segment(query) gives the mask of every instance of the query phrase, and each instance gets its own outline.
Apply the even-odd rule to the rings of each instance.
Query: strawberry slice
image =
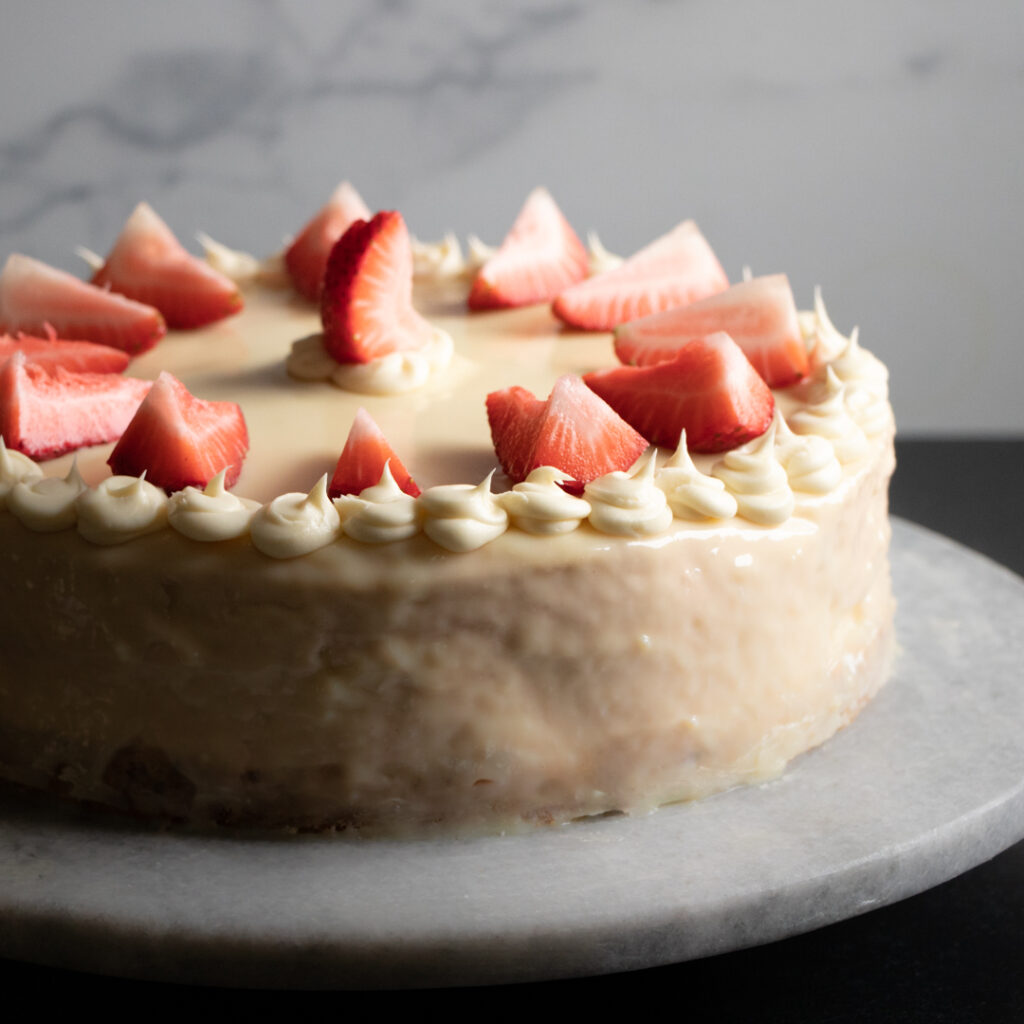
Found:
[[[793,295],[786,275],[779,274],[757,278],[734,285],[727,290],[677,309],[669,310],[623,324],[615,328],[615,350],[619,360],[626,364],[646,365],[671,359],[682,346],[693,340],[720,331],[727,332],[741,348],[770,387],[788,387],[806,375],[809,367],[806,347],[802,339]]]
[[[300,294],[314,303],[320,299],[328,258],[332,248],[354,221],[371,219],[371,212],[353,186],[346,180],[337,187],[327,202],[305,226],[285,252],[285,264],[293,285]]]
[[[122,373],[130,361],[128,354],[119,349],[86,341],[58,340],[54,334],[44,339],[24,334],[16,336],[0,335],[0,364],[16,352],[22,352],[28,362],[42,366],[51,372],[58,366],[73,372]]]
[[[148,481],[171,492],[190,486],[203,488],[222,470],[226,470],[225,486],[230,487],[237,481],[248,446],[248,434],[242,411],[236,403],[224,401],[206,401],[196,398],[172,375],[166,371],[161,373],[125,430],[107,462],[115,474],[141,476],[144,472]]]
[[[498,251],[485,262],[474,279],[468,301],[471,311],[515,307],[550,301],[566,288],[587,276],[588,260],[586,250],[546,189],[538,188],[530,194]]]
[[[628,469],[647,448],[647,441],[576,376],[566,375],[559,378],[546,402],[540,401],[524,388],[514,387],[489,394],[486,401],[494,448],[503,469],[514,483],[521,482],[535,468],[548,465],[560,469],[574,479],[576,486],[566,490],[581,491],[583,485],[611,471]]]
[[[340,363],[364,363],[395,352],[421,348],[431,339],[432,327],[412,306],[412,247],[406,226],[400,212],[382,210],[369,221],[359,220],[353,223],[332,249],[325,274],[321,308],[325,348]]]
[[[333,498],[346,494],[359,494],[362,490],[375,485],[380,481],[386,463],[390,463],[391,475],[401,490],[413,497],[418,497],[421,491],[386,439],[376,423],[365,409],[358,408],[328,489],[329,496]]]
[[[28,362],[24,353],[16,352],[0,366],[0,433],[8,446],[36,459],[47,459],[84,447],[108,442],[120,436],[150,389],[150,382],[107,373],[76,373],[58,366],[51,369]]]
[[[84,282],[72,275],[21,254],[11,254],[0,273],[0,332],[11,334],[19,332],[40,336],[55,332],[58,337],[86,340],[118,348],[133,356],[152,348],[166,333],[165,320],[156,309]]]
[[[236,284],[204,261],[188,253],[165,223],[147,203],[140,203],[129,217],[105,262],[92,277],[93,283],[158,309],[172,328],[196,328],[236,313],[242,308],[242,299]]]
[[[724,331],[685,344],[671,360],[641,367],[623,366],[584,374],[585,383],[652,444],[674,446],[684,428],[689,449],[699,452],[718,452],[732,449],[762,434],[771,423],[774,410],[774,396],[739,346]]]
[[[598,331],[611,330],[621,323],[668,309],[685,305],[728,288],[729,282],[716,256],[695,223],[689,220],[649,244],[618,266],[573,285],[559,295],[552,306],[554,314],[567,324],[580,329]]]

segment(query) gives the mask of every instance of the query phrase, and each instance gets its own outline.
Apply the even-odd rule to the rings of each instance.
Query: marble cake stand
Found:
[[[432,986],[534,980],[627,970],[719,953],[812,929],[925,890],[991,857],[1024,835],[1024,580],[983,558],[919,527],[896,520],[893,559],[902,652],[892,682],[850,728],[794,764],[781,780],[635,819],[611,818],[513,836],[397,843],[320,837],[265,839],[165,834],[8,794],[0,800],[0,956],[123,976],[236,986],[313,987]]]

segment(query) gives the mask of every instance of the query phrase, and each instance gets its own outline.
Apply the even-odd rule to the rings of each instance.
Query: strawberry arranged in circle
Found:
[[[421,491],[368,412],[360,407],[357,411],[328,489],[329,496],[333,498],[346,494],[358,494],[363,490],[379,483],[384,470],[385,464],[389,464],[391,475],[400,489],[412,497],[418,497]]]
[[[224,401],[204,401],[192,395],[179,380],[166,371],[161,373],[121,436],[107,462],[115,474],[140,476],[145,472],[147,480],[170,493],[191,486],[203,488],[222,470],[226,470],[225,486],[230,487],[237,481],[248,446],[248,432],[241,409],[236,403]]]
[[[651,443],[673,447],[685,428],[689,449],[699,452],[718,452],[732,449],[763,434],[773,420],[774,402],[772,392],[734,340],[722,332],[684,344],[672,359],[647,366],[623,366],[586,373],[583,378],[587,385]]]
[[[673,358],[681,347],[691,341],[723,330],[741,347],[754,367],[770,387],[788,387],[807,375],[809,367],[806,347],[803,341],[792,291],[786,275],[778,274],[741,282],[724,291],[680,308],[669,310],[623,324],[615,328],[615,352],[621,362],[636,365],[648,365]]]
[[[23,353],[28,363],[39,365],[52,372],[58,366],[73,372],[122,373],[130,361],[128,353],[110,346],[84,341],[58,339],[54,333],[44,339],[23,333],[16,336],[0,335],[0,364],[17,352]]]
[[[664,310],[685,305],[728,288],[729,282],[715,254],[695,223],[689,220],[649,244],[618,266],[569,287],[558,296],[552,306],[553,313],[566,324],[584,330],[602,331],[614,329],[618,324]]]
[[[151,349],[166,333],[166,321],[157,309],[80,280],[68,273],[21,254],[11,254],[0,273],[0,332],[11,334],[19,332],[39,336],[54,332],[60,338],[91,341],[120,349],[133,356]]]
[[[36,459],[47,459],[84,447],[108,442],[120,436],[150,389],[150,382],[106,373],[73,372],[58,366],[52,369],[28,362],[24,354],[18,351],[0,365],[0,433],[8,446]]]
[[[468,301],[470,310],[500,309],[550,301],[565,289],[586,277],[588,270],[588,257],[584,247],[546,189],[537,188],[530,194],[498,251],[484,263],[473,282]]]
[[[346,180],[335,189],[328,201],[304,227],[285,252],[285,265],[294,287],[304,297],[312,302],[318,301],[321,294],[328,258],[333,247],[351,224],[358,220],[369,220],[373,215],[354,187]]]
[[[93,276],[92,283],[159,309],[168,325],[174,328],[196,328],[237,313],[244,305],[237,285],[204,261],[187,252],[166,224],[147,203],[139,203],[125,224],[105,262]]]
[[[557,380],[547,401],[538,400],[528,390],[517,386],[490,393],[485,400],[495,452],[502,467],[513,483],[521,482],[532,470],[541,466],[553,466],[568,474],[579,485],[571,490],[581,490],[583,485],[611,471],[628,469],[648,447],[647,441],[577,376],[565,375]]]
[[[414,308],[412,302],[412,282],[413,266],[411,242],[402,215],[395,211],[381,211],[368,221],[359,220],[352,224],[330,252],[321,299],[321,312],[325,349],[340,363],[364,363],[398,351],[420,349],[428,343],[433,333],[431,325]]]

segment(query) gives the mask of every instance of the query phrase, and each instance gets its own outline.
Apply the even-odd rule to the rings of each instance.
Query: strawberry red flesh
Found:
[[[550,301],[566,288],[584,278],[589,270],[586,250],[548,192],[539,187],[531,193],[498,251],[484,264],[474,280],[468,300],[470,310],[510,308]]]
[[[628,469],[647,448],[647,441],[577,377],[567,375],[558,379],[546,403],[537,399],[520,386],[488,394],[487,409],[495,451],[503,468],[513,483],[521,482],[532,470],[541,466],[554,466],[575,480],[577,491],[586,483],[611,471]]]
[[[60,340],[54,336],[42,338],[21,334],[16,337],[0,334],[0,364],[16,352],[24,353],[27,362],[41,366],[52,372],[58,366],[73,372],[122,373],[130,361],[128,354],[119,349],[86,341]]]
[[[412,249],[407,229],[400,212],[382,211],[368,221],[360,220],[353,223],[332,249],[328,262],[321,299],[321,310],[325,348],[339,363],[365,363],[392,353],[423,348],[431,339],[432,327],[414,308],[412,302]]]
[[[595,371],[584,375],[584,382],[651,443],[674,447],[685,428],[689,449],[699,452],[717,452],[732,449],[762,434],[771,423],[774,407],[773,394],[742,351],[727,334],[719,333],[685,344],[671,360],[643,367],[626,366]]]
[[[327,493],[333,498],[346,494],[358,494],[363,490],[379,483],[384,470],[385,464],[389,464],[391,475],[400,489],[413,497],[417,497],[421,492],[371,416],[361,407],[356,413],[344,447],[337,464]]]
[[[11,254],[0,274],[0,332],[10,334],[21,332],[42,337],[53,331],[60,338],[91,341],[120,349],[133,356],[151,349],[166,333],[165,320],[157,309],[82,281],[72,275],[20,254]]]
[[[196,328],[237,313],[243,306],[242,297],[235,283],[200,259],[187,252],[163,220],[145,203],[140,203],[130,216],[103,266],[94,274],[93,283],[160,310],[169,326],[183,329]]]
[[[681,347],[691,341],[723,330],[741,347],[755,368],[770,387],[786,387],[797,382],[807,374],[809,368],[806,347],[802,339],[793,294],[786,276],[779,274],[754,279],[734,285],[727,290],[680,308],[669,310],[620,325],[615,331],[615,352],[622,363],[643,366],[671,359]]]
[[[370,220],[371,212],[353,186],[346,181],[341,183],[324,206],[305,226],[285,252],[285,265],[294,286],[301,295],[312,302],[318,301],[321,294],[328,258],[333,247],[351,224],[358,220]]]
[[[230,487],[237,481],[248,446],[248,434],[242,411],[236,403],[224,401],[205,401],[195,397],[170,373],[162,372],[113,450],[108,463],[115,474],[139,476],[145,473],[148,481],[171,492],[190,486],[204,488],[220,470],[226,470],[225,485]]]
[[[17,352],[0,365],[0,432],[7,446],[37,459],[48,459],[83,447],[109,442],[120,436],[150,389],[150,382],[104,373],[77,373],[58,366],[51,369],[27,362],[25,354]]]
[[[611,330],[621,323],[668,309],[685,305],[728,288],[729,282],[715,254],[693,221],[685,221],[672,231],[654,241],[618,266],[573,285],[561,293],[553,304],[553,312],[568,325],[584,330]]]

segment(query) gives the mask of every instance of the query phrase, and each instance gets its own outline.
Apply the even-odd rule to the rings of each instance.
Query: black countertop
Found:
[[[634,1001],[635,1010],[671,1011],[682,1019],[783,1022],[1024,1022],[1024,842],[1018,843],[991,861],[923,894],[817,931],[764,946],[682,964],[614,976],[498,988],[416,993],[278,993],[191,989],[159,984],[105,978],[0,960],[0,984],[6,996],[29,998],[36,1013],[52,995],[150,1008],[160,1005],[205,1005],[224,998],[235,1012],[287,1004],[291,1013],[331,1007],[341,1015],[368,1005],[393,1011],[462,1008],[479,1012],[556,1009],[559,998],[585,1002],[623,997]],[[956,539],[1024,575],[1024,441],[921,441],[897,442],[898,469],[891,490],[892,512]]]

